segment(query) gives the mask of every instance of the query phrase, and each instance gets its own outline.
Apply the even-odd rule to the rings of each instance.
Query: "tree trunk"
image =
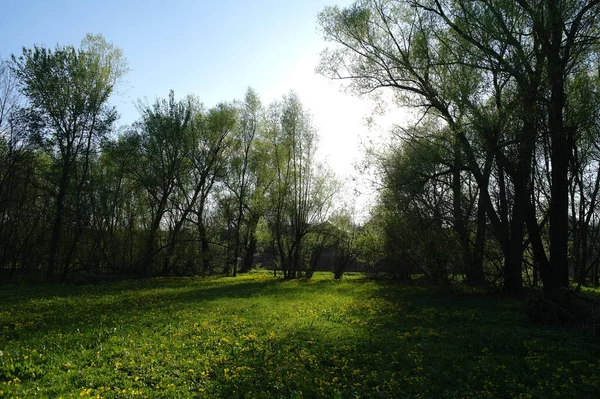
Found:
[[[138,269],[138,274],[143,277],[147,276],[151,268],[152,263],[154,255],[155,247],[156,228],[153,226],[151,226],[151,229],[146,239],[146,243],[145,248],[144,255]]]
[[[453,148],[454,154],[454,161],[452,177],[453,197],[454,229],[459,238],[463,265],[468,283],[474,285],[481,284],[485,282],[482,266],[482,263],[476,263],[474,256],[476,248],[472,248],[470,237],[470,231],[467,219],[464,214],[462,200],[461,170],[463,166],[461,151],[461,144],[458,135],[456,135]],[[478,214],[478,218],[482,215]],[[483,214],[484,219],[486,214]]]
[[[249,241],[244,251],[244,256],[242,266],[239,271],[240,273],[244,273],[248,272],[252,269],[253,265],[254,254],[256,253],[257,245],[257,241],[253,232],[250,236]]]
[[[477,220],[477,228],[475,240],[471,258],[466,271],[467,280],[470,284],[477,285],[482,285],[486,283],[483,267],[485,245],[486,233],[486,215],[484,201],[483,197],[481,195],[478,199]]]
[[[504,270],[504,286],[507,291],[516,296],[522,295],[523,282],[522,269],[524,226],[527,208],[526,205],[527,197],[526,188],[521,175],[518,175],[514,185],[514,200],[512,212],[512,218],[510,222],[510,235],[508,241],[508,246],[504,252],[505,259]]]
[[[199,238],[200,242],[201,258],[203,274],[207,273],[207,272],[211,271],[211,266],[209,248],[209,243],[207,235],[206,229],[202,221],[198,221],[197,227],[198,227]]]
[[[64,202],[66,195],[68,185],[69,171],[69,165],[64,163],[61,177],[58,194],[57,193],[56,212],[52,232],[50,247],[50,252],[46,276],[49,280],[53,279],[56,271],[56,265],[58,254],[60,249],[62,234],[62,229],[64,214]]]
[[[551,182],[551,197],[549,211],[550,235],[550,271],[544,284],[544,293],[547,298],[556,301],[560,300],[561,288],[568,287],[568,174],[570,148],[566,130],[564,126],[563,114],[565,102],[564,81],[564,67],[560,52],[562,44],[563,27],[561,22],[559,6],[556,1],[549,1],[549,10],[551,35],[550,40],[550,49],[547,55],[548,67],[548,78],[551,84],[551,95],[549,111],[549,125],[551,144]]]

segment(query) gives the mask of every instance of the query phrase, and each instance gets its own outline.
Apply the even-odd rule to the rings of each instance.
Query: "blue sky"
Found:
[[[312,113],[314,122],[321,135],[320,155],[342,178],[353,174],[352,162],[360,157],[358,149],[367,132],[363,119],[371,114],[372,104],[342,93],[337,85],[314,73],[320,51],[326,47],[316,23],[317,14],[328,5],[350,5],[350,0],[306,0],[292,1],[248,0],[198,1],[114,0],[3,0],[2,11],[4,16],[0,25],[0,57],[7,58],[12,54],[20,54],[22,46],[31,47],[35,44],[51,47],[69,44],[78,45],[86,33],[100,33],[123,50],[131,70],[113,101],[121,115],[120,124],[132,123],[138,116],[134,103],[141,98],[166,97],[172,88],[178,98],[195,93],[208,108],[222,101],[241,99],[247,87],[252,85],[266,105],[293,89]]]
[[[141,97],[166,96],[171,88],[180,96],[190,93],[197,94],[206,105],[241,97],[247,86],[252,86],[260,93],[269,92],[285,78],[287,72],[305,58],[318,52],[325,45],[316,27],[316,14],[328,5],[349,3],[341,0],[275,1],[152,1],[125,0],[93,1],[52,1],[10,0],[2,6],[4,17],[0,29],[0,53],[5,59],[12,53],[19,54],[22,46],[28,47],[37,44],[53,47],[58,43],[78,45],[86,33],[102,33],[107,39],[122,48],[129,62],[131,70],[121,91],[123,104],[118,104],[125,122],[129,122],[137,116],[131,102]],[[294,88],[294,82],[288,82],[290,90]]]

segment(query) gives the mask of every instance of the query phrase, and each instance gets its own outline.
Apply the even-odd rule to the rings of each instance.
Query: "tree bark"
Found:
[[[52,280],[54,277],[56,270],[56,265],[58,254],[60,249],[62,234],[62,230],[64,215],[64,202],[68,188],[69,170],[70,164],[64,164],[61,177],[58,194],[57,193],[56,211],[53,226],[50,247],[50,252],[46,277],[47,279]]]
[[[550,270],[544,283],[544,292],[547,298],[556,301],[560,300],[561,288],[568,287],[568,175],[570,147],[564,123],[563,114],[565,102],[565,81],[563,61],[560,54],[562,43],[563,29],[560,16],[559,5],[557,1],[549,1],[550,28],[551,32],[549,54],[547,54],[548,78],[551,84],[551,94],[549,112],[549,125],[551,144],[551,161],[552,165],[551,176],[551,197],[549,211],[550,233]]]

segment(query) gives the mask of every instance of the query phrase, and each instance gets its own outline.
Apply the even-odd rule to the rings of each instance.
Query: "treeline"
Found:
[[[140,118],[130,126],[116,129],[117,110],[109,105],[108,99],[128,68],[122,51],[98,35],[88,35],[79,47],[61,46],[51,49],[36,46],[0,63],[0,268],[4,280],[24,277],[39,280],[64,279],[75,273],[96,276],[107,273],[127,273],[141,276],[179,274],[185,275],[222,273],[231,275],[251,269],[258,245],[274,248],[277,267],[286,278],[310,277],[324,248],[344,241],[344,230],[333,226],[336,219],[348,224],[348,218],[333,215],[333,200],[340,186],[328,169],[315,159],[318,137],[308,112],[293,92],[265,108],[254,91],[249,88],[242,101],[224,102],[207,110],[194,95],[177,101],[173,93],[152,103],[139,102]]]
[[[418,272],[438,281],[464,275],[469,283],[491,283],[518,295],[527,287],[542,287],[547,298],[557,302],[573,277],[578,284],[600,284],[600,227],[599,223],[600,155],[600,2],[592,0],[486,0],[482,1],[444,0],[360,0],[346,8],[330,7],[320,14],[319,21],[323,34],[334,46],[323,53],[319,70],[328,77],[350,81],[349,88],[362,95],[382,89],[392,90],[396,102],[416,108],[420,112],[419,124],[395,131],[395,141],[388,151],[373,158],[383,182],[382,196],[367,228],[380,235],[372,254],[380,256],[382,268],[402,278]]]
[[[542,288],[547,299],[559,303],[572,278],[580,285],[600,285],[600,58],[600,1],[594,0],[359,0],[347,8],[329,7],[318,16],[321,30],[333,47],[323,52],[318,70],[327,77],[349,81],[349,89],[361,94],[391,89],[398,104],[411,106],[420,113],[417,124],[396,129],[388,151],[374,151],[369,162],[381,179],[381,194],[370,219],[358,227],[349,211],[334,208],[338,182],[314,157],[318,138],[307,111],[293,93],[265,108],[251,89],[242,101],[223,103],[206,110],[195,96],[176,101],[174,94],[150,104],[140,103],[140,120],[116,132],[117,111],[106,102],[127,68],[122,52],[99,36],[88,35],[80,47],[32,48],[0,65],[0,269],[4,275],[41,275],[49,279],[64,278],[74,271],[128,273],[141,275],[235,273],[249,269],[258,246],[271,247],[284,278],[311,276],[325,248],[335,248],[333,266],[338,278],[349,265],[359,261],[370,271],[407,279],[417,273],[435,281],[464,278],[468,283],[494,285],[520,296],[526,287]]]

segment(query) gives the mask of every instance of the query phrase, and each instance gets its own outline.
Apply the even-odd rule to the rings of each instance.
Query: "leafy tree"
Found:
[[[333,214],[329,221],[331,227],[332,243],[334,247],[333,265],[334,279],[341,279],[343,275],[353,264],[357,263],[360,253],[359,239],[361,232],[361,228],[355,220],[354,213],[349,207],[344,207]]]
[[[9,268],[7,279],[11,279],[16,272],[34,276],[37,271],[37,265],[42,262],[36,249],[36,243],[44,241],[44,224],[43,215],[47,204],[43,199],[39,175],[47,169],[43,159],[36,154],[28,133],[27,114],[23,107],[23,98],[19,92],[18,81],[7,61],[0,60],[0,268]]]
[[[446,137],[447,145],[452,149],[447,160],[448,170],[452,179],[447,182],[452,187],[453,217],[452,225],[460,238],[468,279],[476,283],[482,282],[483,276],[480,256],[473,256],[479,249],[473,246],[470,239],[471,227],[468,221],[470,204],[463,201],[463,189],[470,176],[464,174],[465,162],[461,145],[465,142],[459,138],[466,135],[463,122],[465,110],[455,99],[459,96],[465,97],[477,91],[478,76],[464,68],[452,68],[452,62],[440,59],[450,55],[440,42],[445,32],[435,32],[429,19],[422,15],[411,14],[412,9],[402,2],[382,1],[361,1],[346,9],[328,8],[320,16],[320,23],[327,39],[340,45],[323,53],[319,71],[329,77],[350,81],[350,88],[359,93],[366,94],[378,89],[389,88],[396,90],[397,98],[402,102],[423,107],[425,111],[442,119],[448,124],[453,134]],[[475,165],[478,180],[483,186],[489,178],[489,168],[481,171],[472,149],[469,145],[469,164]],[[477,226],[486,225],[480,222]],[[439,129],[429,129],[434,132]]]
[[[18,82],[15,75],[10,69],[8,61],[2,60],[0,58],[0,132],[2,132],[2,138],[6,140],[5,134],[10,134],[10,128],[11,120],[15,115],[21,104],[21,98],[18,88]]]
[[[191,218],[196,227],[199,238],[203,272],[212,271],[211,261],[209,221],[211,211],[210,202],[216,183],[224,180],[226,169],[225,151],[231,145],[233,133],[237,125],[237,110],[232,104],[222,103],[208,111],[204,117],[195,119],[194,139],[189,156],[192,162],[192,174],[186,196],[186,200],[190,210]]]
[[[122,135],[113,140],[107,140],[102,143],[101,154],[92,171],[95,184],[92,189],[91,197],[95,200],[91,201],[92,230],[96,233],[93,244],[89,252],[88,265],[92,272],[108,271],[113,273],[126,271],[139,261],[137,252],[140,246],[138,240],[141,235],[141,220],[143,216],[142,205],[146,197],[135,180],[131,175],[133,165],[139,160],[138,155],[131,147],[131,138],[127,135]]]
[[[245,247],[245,253],[250,252],[254,253],[255,249],[248,248],[253,240],[256,246],[254,237],[259,215],[254,212],[252,201],[254,194],[261,189],[257,186],[260,180],[259,171],[259,164],[265,162],[265,155],[257,152],[255,143],[263,138],[264,132],[264,112],[257,93],[249,87],[245,95],[244,101],[237,105],[239,110],[238,115],[239,121],[233,135],[231,145],[226,154],[227,162],[227,171],[224,177],[224,184],[228,187],[227,194],[231,202],[228,220],[228,225],[233,231],[231,239],[231,260],[227,261],[233,266],[232,274],[235,278],[237,274],[241,252]],[[241,264],[243,270],[249,270],[252,265]],[[244,257],[244,262],[252,256]]]
[[[31,121],[35,123],[41,144],[52,160],[53,168],[56,172],[47,176],[53,187],[49,187],[55,207],[48,250],[47,277],[53,278],[58,266],[64,274],[68,272],[75,248],[85,222],[81,220],[83,188],[85,184],[89,184],[91,159],[99,138],[106,133],[116,118],[116,111],[107,102],[117,83],[127,71],[126,61],[120,49],[108,42],[100,35],[87,35],[78,49],[72,46],[58,46],[53,50],[37,46],[32,49],[23,49],[22,55],[12,57],[12,68],[29,103]]]
[[[149,212],[145,250],[139,266],[139,272],[144,275],[148,274],[151,270],[157,254],[163,247],[158,245],[161,225],[168,224],[172,228],[168,216],[173,216],[179,205],[179,188],[190,172],[190,164],[186,157],[192,145],[190,132],[193,116],[192,99],[177,102],[174,97],[175,92],[171,91],[168,99],[158,100],[152,105],[141,105],[142,119],[137,126],[138,131],[132,134],[129,138],[130,150],[136,155],[129,166],[131,175],[144,191],[147,202],[146,208]],[[166,245],[170,248],[175,245],[171,237]],[[168,255],[162,267],[168,269]],[[175,228],[181,223],[182,217],[179,221],[175,221]]]
[[[598,141],[600,130],[600,95],[599,88],[600,78],[591,64],[579,70],[569,87],[567,98],[568,103],[567,108],[571,113],[568,118],[570,125],[574,127],[573,139],[574,143],[570,161],[571,169],[569,191],[570,213],[570,229],[573,239],[569,249],[573,262],[575,279],[579,284],[586,285],[589,279],[593,280],[595,285],[598,285],[598,266],[600,262],[600,253],[598,245],[599,233],[598,195],[600,190],[600,176],[598,166],[600,159],[600,147]]]
[[[273,167],[276,174],[275,179],[269,190],[270,206],[267,212],[268,223],[284,278],[296,278],[310,272],[310,254],[307,254],[307,236],[311,233],[316,233],[316,228],[327,220],[331,207],[331,202],[338,189],[337,184],[331,175],[322,166],[317,164],[314,158],[317,144],[317,137],[309,115],[303,108],[297,96],[293,92],[272,106],[269,124],[271,138]]]
[[[453,178],[454,225],[465,253],[467,219],[459,192],[466,177],[459,169],[465,167],[476,182],[479,190],[478,205],[485,207],[485,213],[504,252],[504,285],[517,295],[521,290],[523,252],[529,243],[540,271],[547,299],[559,300],[561,288],[568,286],[567,252],[568,232],[568,169],[575,128],[570,122],[566,93],[575,73],[590,61],[599,38],[595,21],[600,8],[598,1],[518,1],[490,0],[481,2],[428,0],[403,2],[388,0],[363,0],[345,9],[329,8],[320,15],[320,22],[327,39],[340,44],[336,49],[324,53],[320,71],[332,77],[350,80],[352,88],[363,93],[386,87],[394,89],[403,102],[417,105],[442,119],[454,135]],[[537,163],[541,156],[535,147],[548,144],[547,166]],[[543,236],[547,219],[549,223],[549,258]],[[540,184],[549,187],[548,204],[538,195],[543,189]],[[499,201],[494,203],[494,192],[499,192]],[[480,215],[477,226],[485,226]],[[549,176],[546,182],[537,176]],[[525,224],[528,234],[525,242]]]

